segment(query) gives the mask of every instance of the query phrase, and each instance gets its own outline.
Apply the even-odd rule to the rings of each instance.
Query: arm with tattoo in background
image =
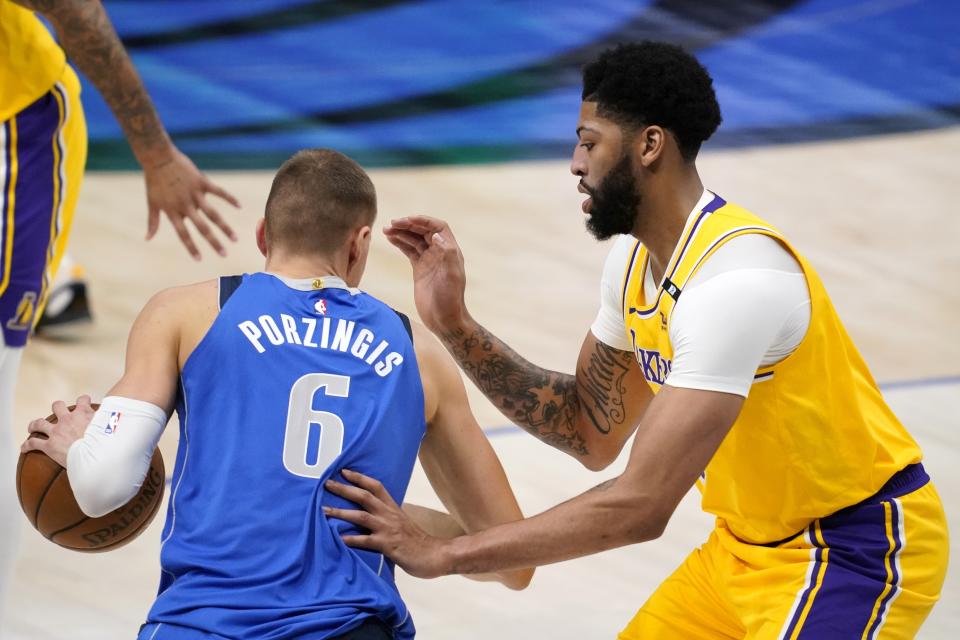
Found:
[[[159,227],[160,211],[166,213],[181,240],[193,257],[199,260],[200,254],[183,222],[188,217],[192,223],[218,253],[225,255],[224,247],[212,230],[208,220],[232,240],[236,240],[235,233],[206,198],[206,194],[213,194],[238,207],[236,198],[206,178],[189,159],[174,146],[136,70],[101,3],[95,0],[13,0],[17,3],[46,17],[55,28],[60,44],[76,67],[87,77],[104,99],[118,121],[137,160],[144,170],[149,213],[147,239],[153,237]]]
[[[466,310],[463,296],[465,281],[462,255],[448,226],[440,220],[420,216],[394,220],[386,231],[387,238],[406,254],[414,268],[415,298],[418,310],[425,324],[436,334],[475,384],[505,416],[544,442],[572,456],[590,469],[601,470],[615,459],[637,424],[652,395],[632,354],[609,347],[588,332],[581,347],[574,375],[543,369],[529,362],[474,320]]]

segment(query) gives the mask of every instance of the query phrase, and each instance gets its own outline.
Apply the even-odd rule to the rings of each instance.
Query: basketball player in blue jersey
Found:
[[[86,396],[71,413],[61,401],[54,405],[58,426],[38,419],[28,429],[49,434],[50,440],[28,439],[22,449],[39,448],[66,468],[79,505],[91,516],[107,513],[132,497],[146,474],[149,460],[171,411],[176,408],[181,426],[167,519],[162,535],[160,591],[139,636],[140,640],[245,639],[363,639],[412,638],[414,625],[394,583],[394,564],[381,553],[348,549],[340,536],[361,533],[358,527],[326,518],[325,509],[351,506],[325,489],[325,482],[347,467],[381,477],[384,490],[401,503],[418,453],[429,480],[453,516],[412,506],[407,511],[432,535],[451,536],[520,519],[521,514],[498,459],[472,416],[456,364],[427,330],[357,288],[366,264],[376,206],[374,187],[362,169],[349,158],[330,150],[307,150],[288,160],[276,174],[256,238],[266,258],[266,271],[167,290],[154,296],[137,319],[130,334],[125,374],[94,413]],[[513,588],[525,588],[533,573],[525,570],[486,575]]]
[[[693,56],[670,44],[647,42],[610,49],[585,68],[581,110],[571,170],[580,180],[588,229],[600,240],[618,235],[603,273],[600,312],[582,344],[575,375],[541,369],[520,357],[473,319],[464,305],[464,265],[453,235],[443,221],[421,217],[393,221],[387,235],[413,263],[417,310],[487,397],[527,431],[596,470],[610,464],[632,436],[633,442],[625,472],[588,492],[529,519],[451,540],[436,540],[418,529],[377,485],[364,476],[349,478],[359,486],[333,485],[335,492],[365,506],[368,512],[337,511],[332,514],[362,524],[372,533],[348,538],[350,545],[386,552],[411,573],[422,577],[536,566],[659,537],[683,495],[695,484],[702,493],[702,508],[716,517],[713,534],[653,594],[619,636],[624,640],[705,639],[796,640],[880,640],[913,638],[939,596],[950,546],[941,501],[921,462],[921,450],[884,401],[869,371],[843,327],[815,270],[772,225],[703,187],[695,162],[700,146],[720,124],[720,114],[710,76]]]
[[[205,177],[172,143],[136,71],[99,0],[0,0],[0,480],[0,521],[13,520],[17,510],[12,480],[14,446],[11,437],[16,377],[24,346],[42,316],[50,323],[53,314],[44,312],[53,292],[59,320],[68,319],[66,308],[79,290],[68,269],[62,286],[56,277],[64,255],[83,176],[87,150],[87,133],[80,97],[80,82],[67,57],[90,81],[112,110],[144,172],[148,210],[147,238],[152,237],[158,229],[161,211],[168,217],[185,245],[196,259],[200,255],[185,223],[188,219],[220,254],[225,250],[212,227],[233,238],[234,233],[206,197],[211,193],[237,206],[235,198]],[[16,547],[15,527],[4,527],[0,535],[0,611]],[[43,16],[57,31],[59,44],[35,13]]]

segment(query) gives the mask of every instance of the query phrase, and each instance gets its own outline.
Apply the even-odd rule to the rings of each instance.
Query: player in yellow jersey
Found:
[[[871,375],[842,326],[815,270],[771,225],[704,188],[694,163],[700,146],[719,126],[720,113],[709,74],[691,54],[668,44],[645,42],[609,50],[585,68],[583,98],[571,171],[579,177],[588,227],[599,240],[619,234],[604,271],[601,311],[583,342],[575,375],[544,370],[528,363],[475,321],[464,306],[464,264],[450,229],[442,221],[421,217],[394,221],[386,234],[412,261],[418,312],[492,402],[526,430],[596,470],[609,464],[633,435],[630,459],[623,474],[535,517],[451,540],[431,538],[403,516],[375,480],[360,476],[356,486],[333,484],[334,491],[364,506],[370,513],[336,510],[335,515],[369,528],[372,534],[347,538],[349,544],[383,551],[418,577],[531,567],[660,537],[679,500],[695,484],[702,490],[702,508],[717,517],[714,532],[653,594],[619,636],[625,640],[690,639],[912,639],[938,598],[945,573],[949,542],[941,502],[920,461],[922,452],[884,402]]]
[[[148,210],[147,239],[156,233],[162,211],[169,218],[181,240],[195,258],[201,257],[185,223],[188,219],[218,253],[225,253],[212,225],[234,240],[234,233],[205,196],[212,193],[237,206],[235,198],[206,178],[171,142],[150,99],[99,1],[91,0],[0,0],[0,479],[0,521],[15,522],[11,428],[15,379],[23,347],[42,312],[67,241],[86,160],[87,140],[78,79],[67,61],[67,56],[100,92],[119,122],[145,175]],[[14,551],[16,527],[4,526],[0,544],[0,609]],[[57,29],[59,46],[35,13],[41,14]]]

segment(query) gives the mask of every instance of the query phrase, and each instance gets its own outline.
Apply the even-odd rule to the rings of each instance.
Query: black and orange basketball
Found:
[[[125,505],[101,517],[91,518],[83,513],[75,500],[66,470],[41,451],[32,451],[20,455],[17,467],[16,486],[21,507],[32,525],[46,538],[65,548],[85,552],[99,552],[115,549],[133,540],[149,525],[159,509],[163,496],[165,480],[165,467],[160,451],[155,449],[150,467],[138,493]],[[51,416],[46,419],[55,424],[58,418]],[[42,434],[35,434],[31,437],[47,437]]]

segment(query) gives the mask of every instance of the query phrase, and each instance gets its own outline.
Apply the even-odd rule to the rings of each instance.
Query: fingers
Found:
[[[28,437],[22,444],[20,448],[20,453],[23,454],[33,451],[39,451],[45,453],[49,442],[48,438],[34,437]]]
[[[433,222],[420,222],[414,218],[402,218],[392,220],[384,228],[384,232],[387,236],[403,234],[408,237],[418,237],[425,241],[435,233],[443,232],[447,228],[445,223],[437,224]]]
[[[212,206],[207,203],[205,199],[201,199],[199,206],[209,220],[215,224],[219,228],[221,232],[231,240],[235,242],[237,241],[237,237],[234,231],[226,222],[218,211]]]
[[[381,501],[388,505],[397,506],[392,497],[380,481],[358,472],[347,469],[343,469],[342,474],[350,481],[369,492]]]
[[[454,245],[445,238],[442,233],[438,232],[430,236],[430,245],[436,245],[443,249],[453,249]]]
[[[332,493],[360,505],[367,511],[373,513],[379,510],[384,505],[398,509],[397,505],[381,482],[363,474],[344,469],[342,473],[353,485],[344,484],[331,479],[325,483],[325,487]]]
[[[168,211],[167,214],[176,232],[182,243],[187,249],[191,256],[198,261],[202,259],[199,251],[184,223],[183,218],[180,214],[175,214]]]
[[[74,413],[80,415],[85,420],[92,420],[96,412],[96,408],[93,407],[92,400],[89,395],[84,394],[77,398]]]
[[[44,419],[35,419],[28,424],[28,434],[32,435],[36,433],[45,435],[49,437],[53,431],[54,425]],[[40,438],[32,438],[36,440]]]
[[[231,240],[236,241],[237,237],[234,231],[226,222],[217,210],[202,199],[195,205],[188,205],[164,210],[181,242],[195,260],[201,260],[201,254],[186,225],[184,219],[189,219],[195,228],[218,254],[222,256],[228,255],[225,248],[213,229],[200,214],[200,211],[212,222]],[[148,239],[154,235],[159,222],[154,223],[153,217],[153,209],[151,209],[150,225],[148,231]]]
[[[394,235],[385,233],[386,236],[389,242],[397,248],[413,263],[419,258],[420,254],[413,246]]]
[[[411,231],[424,235],[432,234],[438,232],[449,231],[449,227],[445,221],[427,216],[408,216],[391,220],[391,227],[399,229]]]
[[[51,407],[53,414],[58,418],[56,419],[61,420],[65,418],[69,415],[69,411],[66,404],[62,401],[58,400],[53,403]]]
[[[388,238],[403,236],[409,238],[419,236],[431,246],[436,245],[444,249],[453,250],[458,249],[458,244],[452,232],[447,224],[440,220],[423,216],[416,216],[392,220],[390,225],[383,229]]]
[[[389,237],[405,237],[411,240],[417,238],[425,242],[428,236],[432,234],[432,232],[422,232],[395,226],[391,224],[385,226],[383,229],[385,235]]]
[[[240,208],[240,204],[237,198],[205,177],[204,187],[205,191],[215,195],[226,201],[236,208]]]
[[[327,517],[343,520],[368,530],[372,529],[372,516],[366,511],[346,509],[324,506],[323,511]]]
[[[373,498],[369,491],[333,480],[328,480],[323,484],[329,492],[365,508],[370,503]]]
[[[331,479],[326,481],[325,488],[332,493],[361,506],[369,512],[376,504],[377,500],[372,493],[362,488],[337,482]]]
[[[229,238],[236,241],[236,234],[213,205],[207,202],[206,195],[211,194],[221,198],[235,207],[239,207],[239,201],[231,194],[204,176],[189,159],[174,148],[170,160],[157,165],[143,165],[147,189],[149,210],[147,239],[153,238],[159,227],[161,212],[165,213],[170,220],[180,240],[195,260],[201,260],[201,255],[184,220],[189,218],[198,232],[220,256],[227,255],[220,238],[214,232],[214,226]]]
[[[370,535],[345,535],[340,537],[347,546],[367,549],[382,552],[383,550],[382,545]]]
[[[215,251],[221,256],[225,256],[226,252],[218,237],[213,232],[209,224],[197,213],[197,208],[190,211],[189,217],[197,231],[203,236]],[[207,213],[206,208],[210,208],[216,217],[220,216],[205,203],[200,204],[200,209]]]
[[[418,234],[407,231],[399,230],[391,230],[389,231],[385,229],[384,232],[389,242],[409,256],[408,251],[412,251],[414,256],[418,256],[428,249],[429,245],[425,238]]]
[[[155,235],[159,228],[160,218],[160,208],[152,204],[149,204],[148,221],[148,226],[146,240],[152,239]]]

